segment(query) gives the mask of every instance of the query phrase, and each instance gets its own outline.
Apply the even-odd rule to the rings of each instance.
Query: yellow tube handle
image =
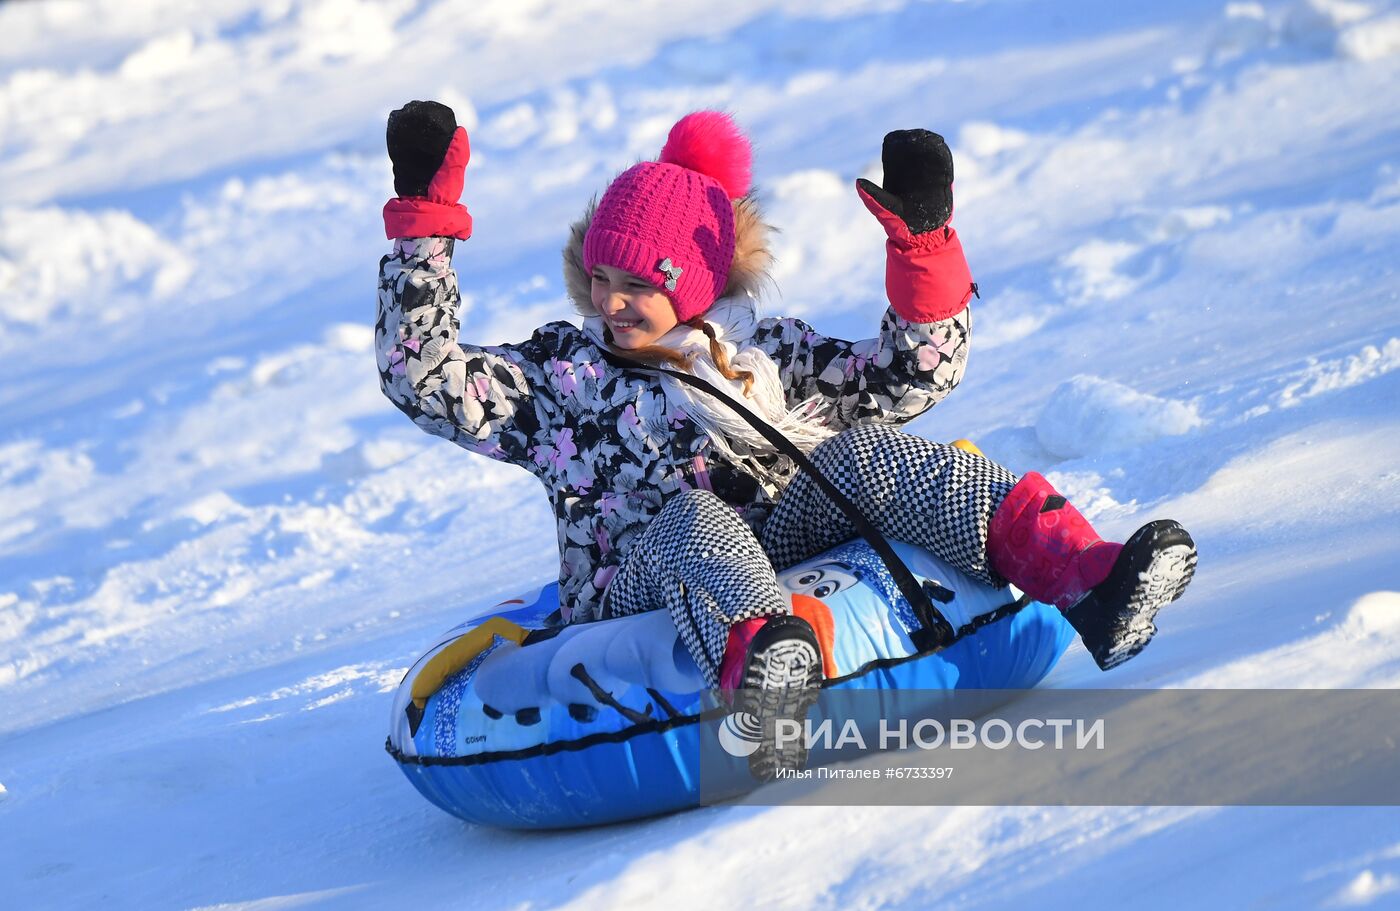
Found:
[[[985,457],[981,450],[971,441],[967,439],[959,439],[952,442],[950,445],[976,455]]]
[[[430,659],[414,679],[411,690],[412,702],[421,710],[426,708],[427,700],[440,689],[448,678],[467,665],[490,645],[497,636],[521,645],[530,631],[501,617],[492,617],[453,641]]]

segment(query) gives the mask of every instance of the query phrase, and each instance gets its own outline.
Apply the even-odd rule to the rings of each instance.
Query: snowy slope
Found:
[[[780,238],[774,313],[802,316],[829,333],[863,338],[881,313],[882,235],[851,190],[855,176],[878,177],[880,137],[889,129],[923,125],[948,135],[958,164],[957,222],[982,291],[968,380],[912,430],[935,439],[969,436],[1016,470],[1044,470],[1109,533],[1167,514],[1193,529],[1203,554],[1197,580],[1144,655],[1104,678],[1076,645],[1047,686],[1400,687],[1400,7],[1375,0],[1156,4],[753,0],[750,4],[360,0],[56,0],[0,8],[0,653],[0,905],[7,907],[368,907],[409,900],[433,907],[727,907],[751,901],[782,908],[1077,908],[1135,895],[1139,907],[1400,907],[1400,811],[1385,809],[716,808],[597,831],[531,836],[466,827],[425,804],[381,752],[388,691],[433,634],[555,571],[549,509],[530,478],[420,433],[378,393],[369,330],[390,174],[382,137],[386,112],[411,97],[446,100],[473,132],[467,191],[477,235],[458,250],[466,335],[481,342],[516,340],[542,321],[567,317],[557,259],[569,222],[615,171],[657,151],[671,122],[696,106],[729,107],[755,137],[757,177]],[[442,575],[412,578],[408,553]]]

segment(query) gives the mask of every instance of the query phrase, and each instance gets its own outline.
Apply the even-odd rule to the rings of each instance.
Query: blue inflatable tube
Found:
[[[387,749],[416,788],[441,809],[470,822],[509,828],[565,828],[609,823],[697,806],[702,801],[701,766],[705,767],[704,797],[753,789],[746,762],[721,750],[720,723],[727,713],[715,702],[664,610],[583,625],[557,626],[557,586],[552,584],[451,630],[410,668],[394,698]],[[1075,635],[1056,609],[974,581],[922,549],[891,542],[918,579],[934,586],[940,610],[958,632],[958,639],[938,651],[919,653],[909,637],[919,624],[880,560],[865,543],[856,540],[779,574],[796,612],[812,622],[822,643],[826,675],[824,696],[845,691],[878,691],[896,714],[937,712],[939,697],[960,690],[1015,690],[1033,687],[1048,674]],[[813,766],[832,760],[817,748],[808,761]],[[902,693],[918,696],[919,704],[898,704]]]

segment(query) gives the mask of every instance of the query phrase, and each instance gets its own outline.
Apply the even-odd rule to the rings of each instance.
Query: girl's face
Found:
[[[677,318],[668,297],[653,284],[631,273],[610,266],[599,264],[592,269],[591,298],[594,307],[610,327],[614,343],[619,348],[641,348],[652,344],[677,325]]]

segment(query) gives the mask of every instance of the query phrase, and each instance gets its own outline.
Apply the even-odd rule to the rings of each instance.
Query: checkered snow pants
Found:
[[[774,569],[783,570],[858,536],[853,526],[810,477],[801,472],[782,493],[758,538],[729,506],[709,491],[691,490],[675,495],[649,524],[608,587],[605,616],[621,616],[664,607],[668,611],[709,686],[716,687],[730,626],[745,619],[790,612],[789,600],[778,585]],[[867,425],[850,429],[823,442],[811,452],[811,461],[886,536],[926,548],[973,577],[998,586],[1004,583],[987,564],[985,548],[988,525],[994,512],[1018,479],[1007,470],[980,456],[879,425]]]

